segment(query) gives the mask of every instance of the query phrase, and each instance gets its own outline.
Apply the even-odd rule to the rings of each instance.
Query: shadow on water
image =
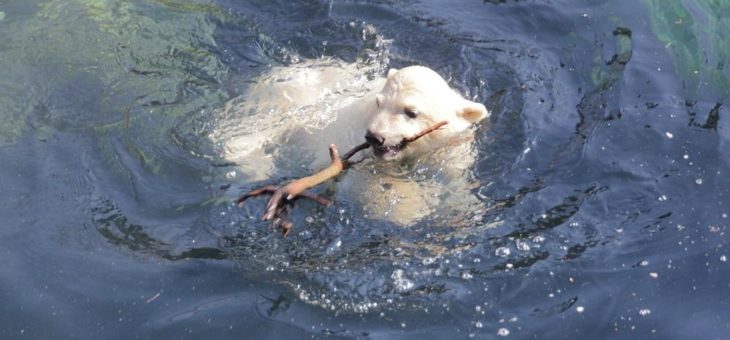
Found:
[[[726,303],[717,298],[727,286],[727,137],[728,45],[725,30],[728,7],[720,2],[645,1],[634,5],[577,1],[562,5],[514,1],[459,1],[447,7],[440,1],[137,1],[37,0],[0,3],[0,118],[0,155],[8,165],[0,169],[1,211],[9,226],[0,232],[8,268],[0,277],[0,289],[9,292],[0,313],[0,334],[92,338],[112,334],[190,338],[204,334],[259,337],[316,335],[344,337],[497,336],[684,338],[699,335],[721,337],[728,333]],[[476,129],[478,160],[465,181],[479,208],[431,215],[406,228],[369,216],[339,181],[319,189],[338,203],[328,209],[303,202],[292,214],[297,229],[285,239],[258,218],[266,202],[254,199],[241,209],[231,204],[237,192],[263,184],[249,181],[209,137],[215,130],[237,121],[217,114],[228,100],[243,95],[254,79],[277,65],[291,65],[322,57],[375,64],[377,70],[420,63],[434,68],[467,97],[481,101],[493,111],[489,121]],[[278,167],[266,184],[312,172],[310,167]],[[374,165],[367,161],[343,176],[373,176]],[[311,157],[286,148],[291,159],[278,165],[304,164]],[[417,162],[404,177],[417,181],[430,171]],[[90,322],[76,330],[66,327],[82,317]],[[28,319],[44,326],[29,327]]]

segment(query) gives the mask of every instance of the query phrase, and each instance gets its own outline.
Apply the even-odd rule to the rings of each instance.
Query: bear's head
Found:
[[[489,112],[484,105],[467,100],[449,86],[445,80],[433,70],[422,66],[411,66],[399,70],[391,69],[388,73],[385,87],[375,96],[375,100],[372,104],[366,139],[373,149],[373,154],[381,160],[396,160],[414,157],[443,146],[470,129],[472,125],[489,116]],[[448,124],[410,143],[403,143],[404,139],[411,137],[441,121],[447,121]]]

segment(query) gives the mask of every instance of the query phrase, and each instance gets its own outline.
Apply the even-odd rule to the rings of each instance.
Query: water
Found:
[[[730,331],[728,244],[728,145],[727,108],[730,48],[726,31],[730,8],[722,1],[578,1],[440,1],[195,1],[12,0],[0,2],[0,180],[0,252],[4,258],[0,279],[0,333],[3,338],[273,338],[306,337],[443,338],[449,336],[485,338],[726,338]],[[350,195],[349,178],[368,177],[373,165],[366,162],[325,190],[338,201],[328,210],[305,203],[292,213],[297,228],[285,239],[257,219],[265,203],[258,199],[239,209],[231,203],[239,189],[312,173],[316,156],[281,147],[270,150],[292,156],[267,179],[252,181],[225,157],[211,135],[220,128],[236,131],[235,121],[216,114],[272,66],[293,64],[322,57],[350,63],[367,60],[378,70],[417,63],[433,67],[466,96],[477,98],[494,111],[489,123],[477,129],[479,158],[468,182],[484,208],[454,216],[431,216],[406,228],[366,216]],[[402,175],[417,182],[423,173],[417,166]]]

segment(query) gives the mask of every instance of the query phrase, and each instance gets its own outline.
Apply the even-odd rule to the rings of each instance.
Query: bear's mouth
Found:
[[[379,146],[372,145],[374,155],[379,158],[387,159],[396,157],[399,153],[399,152],[405,148],[405,143],[399,143],[399,144],[387,146],[383,145],[377,145]]]

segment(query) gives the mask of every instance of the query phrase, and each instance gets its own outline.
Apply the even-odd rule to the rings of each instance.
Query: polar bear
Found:
[[[467,206],[477,204],[464,177],[476,158],[473,126],[491,115],[483,104],[466,99],[449,85],[438,73],[424,66],[410,66],[400,69],[390,69],[385,77],[378,76],[379,69],[371,65],[360,65],[325,59],[283,67],[278,67],[255,81],[242,96],[230,101],[219,115],[228,122],[210,136],[222,147],[224,158],[239,165],[240,174],[250,181],[267,180],[278,166],[317,170],[328,163],[327,145],[335,143],[344,149],[365,142],[369,143],[373,161],[366,165],[366,170],[349,175],[337,185],[339,190],[361,202],[368,217],[383,219],[406,226],[445,207],[441,200],[447,195],[452,205]],[[402,141],[442,121],[449,123],[409,144]],[[416,168],[427,176],[409,176],[409,171]]]
[[[399,70],[390,68],[383,89],[375,95],[374,107],[364,114],[370,117],[365,138],[371,146],[374,155],[380,159],[390,161],[414,157],[458,141],[464,141],[474,136],[469,127],[487,117],[489,113],[483,104],[467,100],[451,88],[443,78],[431,69],[423,66],[411,66]],[[447,121],[447,125],[411,143],[402,143],[404,139],[411,137],[441,121]]]

